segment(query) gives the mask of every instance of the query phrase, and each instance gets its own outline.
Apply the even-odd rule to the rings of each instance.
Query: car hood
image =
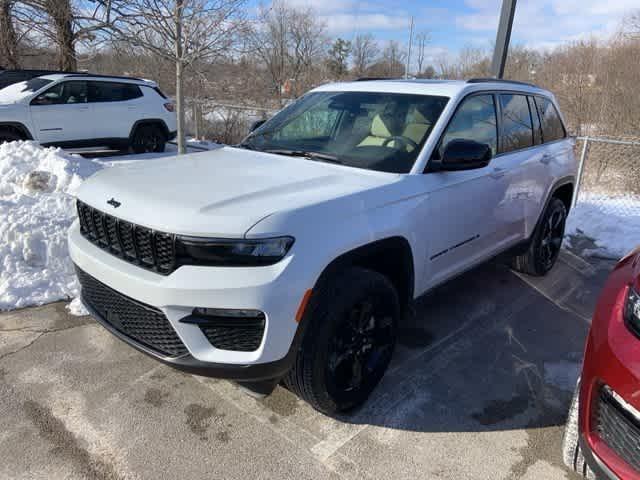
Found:
[[[188,235],[209,236],[242,237],[251,227],[269,215],[297,209],[376,187],[389,182],[395,175],[338,166],[309,160],[227,147],[212,151],[152,160],[146,160],[102,170],[85,182],[78,191],[78,198],[87,204],[119,218],[162,231]]]

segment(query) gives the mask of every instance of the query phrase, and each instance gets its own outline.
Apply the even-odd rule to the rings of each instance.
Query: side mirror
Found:
[[[264,124],[267,121],[265,120],[259,120],[252,123],[249,129],[249,133],[253,132],[254,131]]]
[[[468,170],[482,168],[488,165],[492,157],[492,151],[490,145],[470,140],[456,139],[449,142],[446,147],[438,166],[437,170],[454,171]]]
[[[56,103],[59,98],[57,94],[53,93],[43,93],[31,101],[31,105],[52,105]]]

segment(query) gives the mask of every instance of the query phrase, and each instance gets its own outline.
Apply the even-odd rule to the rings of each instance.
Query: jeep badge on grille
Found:
[[[107,201],[107,204],[111,205],[115,208],[118,208],[121,204],[121,203],[117,201],[113,198],[111,198],[111,199]]]

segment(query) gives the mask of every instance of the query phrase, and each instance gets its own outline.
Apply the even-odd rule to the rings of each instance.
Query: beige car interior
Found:
[[[376,114],[373,118],[371,123],[370,134],[357,146],[382,146],[389,139],[395,136],[401,136],[413,141],[419,146],[433,125],[416,108],[408,116],[409,122],[405,124],[402,132],[394,135],[392,131],[391,121],[385,122],[381,114]],[[408,151],[413,151],[415,147],[407,143],[406,147]],[[386,144],[391,147],[395,147],[393,140]]]

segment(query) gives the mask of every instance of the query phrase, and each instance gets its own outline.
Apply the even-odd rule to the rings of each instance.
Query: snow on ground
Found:
[[[79,157],[65,154],[59,149],[43,148],[32,142],[14,142],[0,145],[0,259],[2,266],[0,273],[0,309],[10,309],[45,303],[77,295],[77,288],[72,266],[67,253],[66,232],[73,220],[75,212],[73,194],[83,180],[101,168],[99,163]]]
[[[640,196],[629,195],[623,196],[609,196],[601,194],[595,194],[581,193],[577,203],[570,213],[566,228],[567,244],[570,248],[579,238],[588,237],[594,241],[595,245],[581,253],[588,256],[599,256],[616,259],[620,258],[640,244]]]
[[[76,216],[74,195],[81,182],[100,169],[115,165],[167,156],[175,156],[177,152],[175,145],[168,144],[166,153],[106,156],[98,159],[85,158],[53,148],[43,148],[33,142],[14,142],[0,145],[0,310],[9,310],[77,297],[78,289],[72,264],[68,256],[66,233]],[[77,299],[69,305],[72,314],[84,314],[84,309]],[[199,150],[220,147],[210,142],[193,143]],[[90,155],[102,153],[95,149]]]

